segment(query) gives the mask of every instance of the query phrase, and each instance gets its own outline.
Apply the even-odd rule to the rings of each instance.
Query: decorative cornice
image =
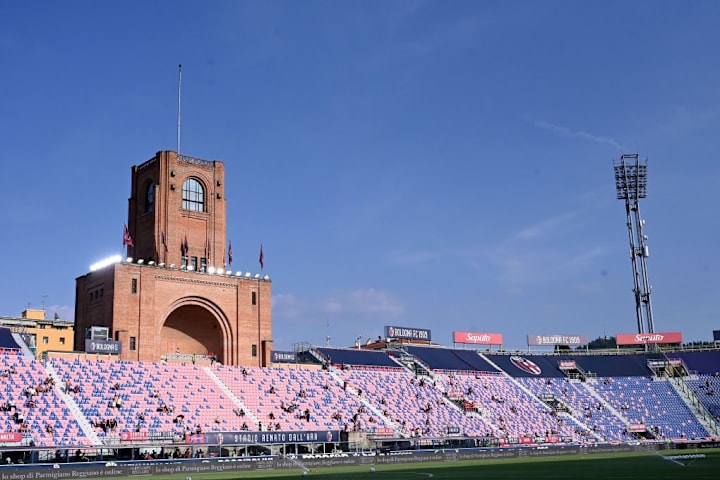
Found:
[[[160,280],[166,280],[180,282],[212,286],[233,287],[239,286],[237,283],[228,283],[216,281],[207,280],[198,278],[188,278],[173,276],[161,275],[157,275],[156,278]]]

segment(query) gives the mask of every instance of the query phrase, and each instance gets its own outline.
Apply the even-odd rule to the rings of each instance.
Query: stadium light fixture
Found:
[[[118,254],[106,258],[94,263],[88,268],[92,272],[113,264],[118,263],[122,261],[122,256]]]
[[[137,264],[141,265],[144,264],[144,259],[141,258],[137,260]]]
[[[255,274],[254,278],[257,279],[261,278],[260,277],[260,274]]]
[[[645,221],[641,218],[639,200],[647,197],[647,160],[641,160],[638,154],[623,154],[619,159],[614,161],[614,173],[617,195],[617,199],[624,200],[626,208],[626,223],[628,231],[634,285],[633,290],[635,298],[637,327],[638,333],[654,333],[654,323],[650,298],[652,288],[649,280],[646,259],[649,255],[649,248],[646,242],[648,238],[643,231]]]
[[[250,273],[252,272],[246,272],[245,275],[246,278],[250,278],[252,274]]]
[[[127,262],[125,263],[132,263],[133,261],[133,257],[128,256],[125,261]]]
[[[222,275],[224,273],[224,269],[222,268],[218,268],[217,267],[216,272],[218,275]]]
[[[207,272],[210,274],[214,274],[215,272],[215,268],[211,266],[212,267],[208,267]]]

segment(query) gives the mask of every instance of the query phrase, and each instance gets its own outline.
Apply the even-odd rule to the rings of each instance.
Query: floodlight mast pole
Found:
[[[614,162],[614,172],[618,199],[625,200],[627,223],[630,247],[630,255],[632,265],[638,334],[655,332],[651,302],[651,289],[646,260],[649,256],[649,249],[647,243],[647,237],[643,232],[644,222],[640,214],[639,199],[647,197],[647,160],[641,160],[638,154],[624,154]]]

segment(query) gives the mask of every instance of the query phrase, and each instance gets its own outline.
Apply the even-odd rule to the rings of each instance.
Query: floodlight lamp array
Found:
[[[635,200],[647,197],[647,164],[639,159],[638,155],[634,154],[632,155],[625,155],[621,156],[620,160],[616,161],[614,167],[614,172],[617,195],[617,199],[624,200]],[[634,163],[628,163],[629,160]]]

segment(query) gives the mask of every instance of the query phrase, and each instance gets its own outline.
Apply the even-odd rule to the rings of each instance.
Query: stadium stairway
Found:
[[[581,385],[608,411],[613,415],[622,421],[626,428],[629,426],[631,422],[628,418],[620,413],[620,411],[615,408],[588,382],[582,382]]]
[[[308,354],[317,361],[317,363],[323,364],[329,361],[320,351],[313,347],[312,347],[307,350]]]
[[[700,401],[681,378],[668,377],[668,381],[681,399],[687,406],[703,427],[713,436],[720,436],[720,427],[706,407]]]
[[[558,416],[562,418],[569,419],[576,424],[580,426],[592,436],[595,440],[603,442],[608,440],[607,439],[593,430],[583,419],[579,417],[566,412],[558,412]]]
[[[409,372],[414,374],[414,369],[408,363],[401,361],[401,358],[397,355],[407,355],[407,353],[403,351],[395,351],[395,355],[388,355],[389,358],[400,367],[407,370]]]
[[[619,376],[617,377],[607,377],[607,381],[598,382],[594,387],[605,399],[617,409],[623,410],[623,415],[633,424],[643,424],[649,426],[648,433],[665,438],[699,438],[708,436],[708,432],[699,422],[695,416],[665,378],[641,376]]]
[[[247,406],[230,390],[228,386],[223,383],[218,376],[214,373],[210,367],[204,367],[203,369],[205,372],[232,401],[235,405],[243,410],[248,418],[257,426],[260,421],[257,416],[253,413],[251,409]]]
[[[511,376],[486,356],[478,352],[479,356],[496,369],[519,389],[539,403],[542,409],[550,410],[550,407],[546,404],[533,392],[524,384]],[[576,416],[571,414],[559,414],[559,416],[569,421],[568,423],[577,425],[584,430],[590,435],[597,440],[602,441],[607,440],[594,431],[584,422]]]
[[[12,336],[20,348],[23,354],[29,359],[35,359],[35,355],[31,352],[28,346],[25,342],[21,335],[13,332]]]
[[[367,396],[360,398],[361,403],[369,410],[373,412],[377,417],[382,420],[385,425],[393,431],[396,436],[401,437],[405,437],[407,436],[395,423],[383,414],[383,412],[372,403],[368,401]],[[328,372],[333,379],[341,386],[345,381],[340,375],[339,371],[336,367],[330,366]],[[351,386],[347,388],[352,389],[353,393],[358,394],[358,390]]]
[[[56,389],[59,395],[63,400],[74,417],[83,432],[94,445],[102,445],[103,441],[99,437],[94,429],[73,398],[67,393],[63,387],[64,383],[63,381],[57,372],[48,361],[44,366],[44,367],[50,377],[55,381]]]

